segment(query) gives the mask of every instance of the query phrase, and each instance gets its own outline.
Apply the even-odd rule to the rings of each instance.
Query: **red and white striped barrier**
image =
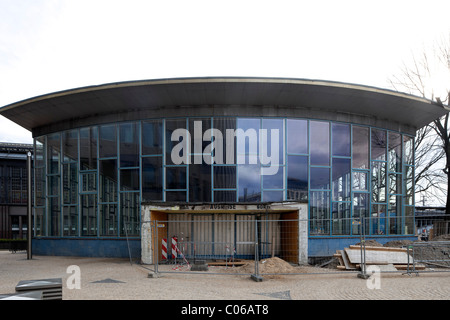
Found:
[[[162,239],[162,259],[167,260],[167,239]]]
[[[172,258],[176,259],[177,257],[177,244],[178,240],[176,236],[172,237]]]

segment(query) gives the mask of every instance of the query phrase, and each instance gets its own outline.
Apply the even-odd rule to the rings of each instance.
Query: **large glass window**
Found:
[[[352,167],[358,169],[369,169],[369,128],[365,127],[353,126],[352,145]]]
[[[387,142],[386,131],[384,130],[376,129],[372,128],[371,133],[371,158],[374,160],[380,160],[385,161],[386,159],[386,150]]]
[[[329,146],[330,148],[329,127],[329,122],[310,121],[310,134],[311,146],[315,146],[310,149],[311,160],[311,165],[321,165],[326,166],[330,165],[330,153]]]
[[[119,146],[120,154],[120,167],[139,167],[139,141],[138,126],[136,122],[130,123],[122,124],[119,126],[120,134],[120,142]]]
[[[288,153],[293,154],[308,154],[308,120],[301,120],[287,119],[287,149]]]
[[[308,156],[288,156],[287,169],[287,200],[307,201],[308,197]]]
[[[238,176],[239,174],[238,182],[239,202],[257,202],[261,201],[261,186],[260,165],[243,164],[238,166]]]
[[[105,126],[100,126],[99,131],[99,154],[100,158],[117,157],[117,132],[116,125],[103,125]]]
[[[142,155],[158,155],[163,153],[163,127],[162,120],[150,120],[142,122]]]
[[[163,178],[162,157],[146,157],[142,159],[142,201],[144,202],[159,201],[163,200],[163,186],[162,188]]]
[[[350,159],[340,158],[334,158],[332,165],[332,183],[333,197],[333,201],[350,201],[351,181],[351,176]]]
[[[332,152],[333,156],[350,156],[350,151],[351,147],[350,140],[350,125],[346,124],[334,123],[332,125]]]
[[[97,127],[93,127],[89,128],[84,128],[80,129],[80,170],[93,170],[97,169]]]

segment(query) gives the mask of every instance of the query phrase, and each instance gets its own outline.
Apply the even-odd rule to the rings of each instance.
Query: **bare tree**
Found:
[[[415,173],[416,195],[420,194],[437,199],[436,193],[442,193],[445,197],[446,214],[450,214],[450,171],[450,132],[449,113],[417,131],[415,143],[415,162],[416,166]],[[450,33],[446,39],[440,39],[430,52],[424,51],[421,55],[412,57],[412,63],[404,63],[399,74],[393,77],[390,82],[394,89],[421,96],[434,101],[441,105],[450,103]]]

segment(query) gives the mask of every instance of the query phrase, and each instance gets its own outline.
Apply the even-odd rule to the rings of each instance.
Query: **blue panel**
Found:
[[[128,240],[128,244],[126,240],[102,239],[32,239],[32,250],[33,254],[38,255],[63,256],[92,257],[128,258],[130,257],[128,246],[129,245],[132,258],[140,258],[141,252],[141,239]]]
[[[308,243],[308,257],[324,257],[333,256],[336,252],[336,250],[342,250],[349,247],[350,245],[354,245],[360,242],[360,237],[336,237],[332,238],[309,238]],[[412,241],[417,240],[417,237],[411,236],[404,236],[402,237],[366,237],[366,241],[370,240],[374,240],[380,243],[380,244],[384,244],[390,241],[401,240],[410,240]]]

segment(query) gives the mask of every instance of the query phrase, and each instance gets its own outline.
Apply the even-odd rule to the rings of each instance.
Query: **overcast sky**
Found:
[[[253,1],[245,0],[209,1],[89,0],[0,0],[0,106],[39,95],[72,88],[120,81],[180,77],[225,76],[251,76],[299,78],[329,80],[389,88],[388,81],[412,55],[429,47],[439,38],[448,37],[450,30],[450,0],[404,1],[310,1]],[[31,142],[31,135],[0,116],[0,142]]]

